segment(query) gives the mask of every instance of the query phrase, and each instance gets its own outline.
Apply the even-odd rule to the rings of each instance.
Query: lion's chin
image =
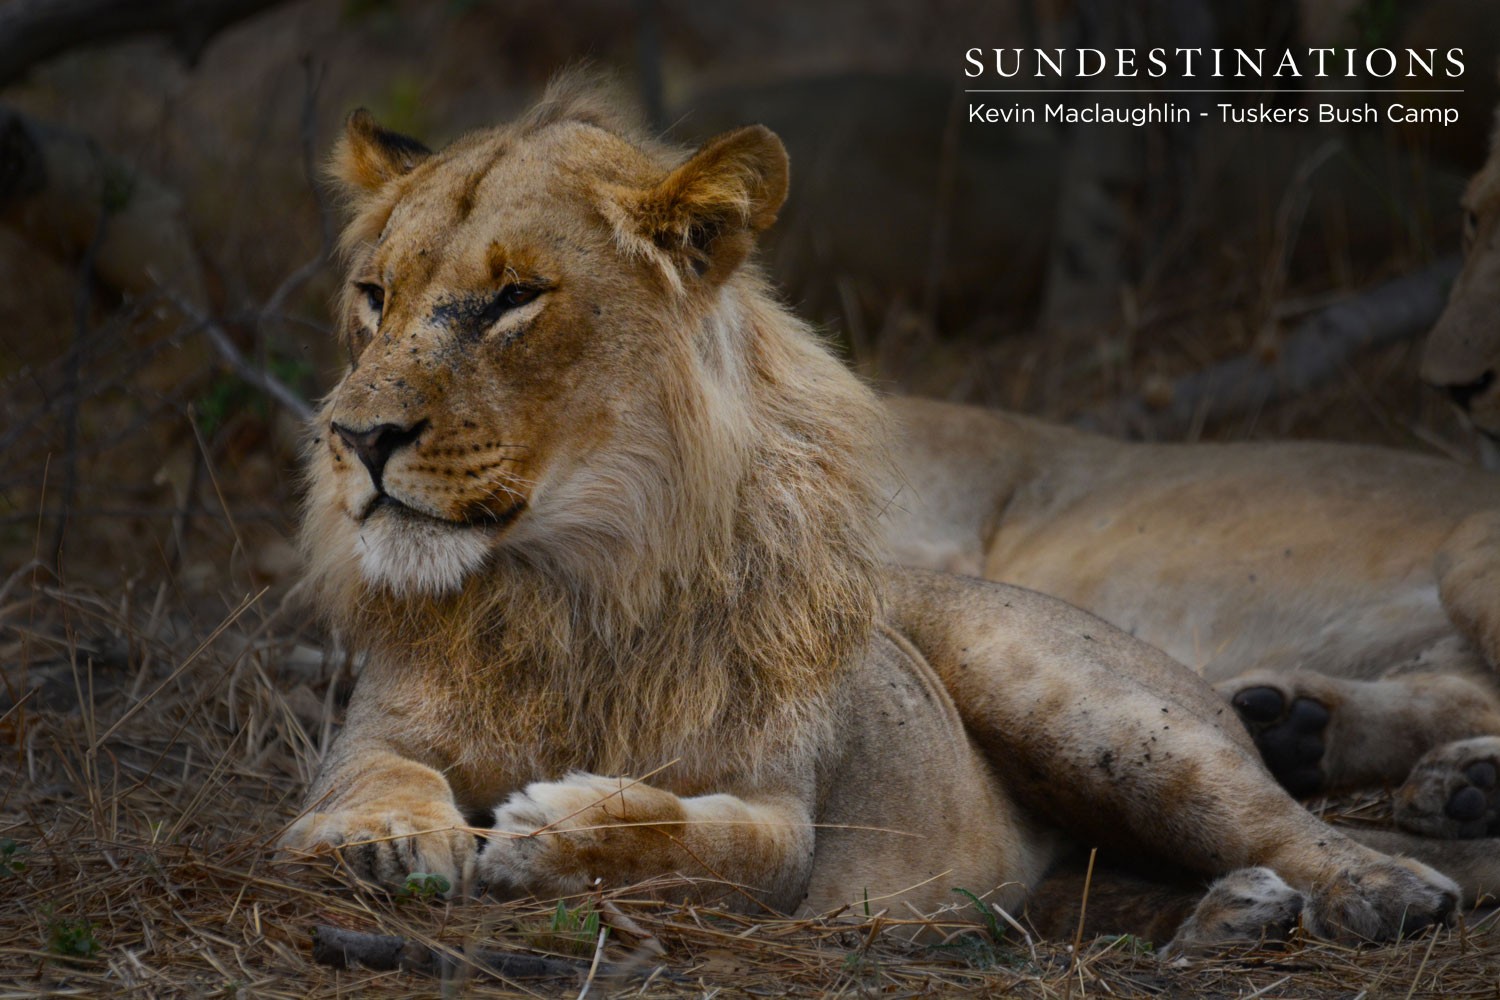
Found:
[[[456,590],[466,578],[481,567],[491,549],[490,532],[482,528],[445,524],[435,520],[392,516],[378,513],[364,521],[357,530],[356,547],[361,573],[370,584],[401,594],[441,595]]]

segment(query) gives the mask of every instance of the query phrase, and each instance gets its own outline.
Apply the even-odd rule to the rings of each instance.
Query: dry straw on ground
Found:
[[[58,586],[41,566],[27,566],[0,585],[0,654],[6,688],[0,803],[0,996],[221,997],[632,996],[1407,997],[1493,997],[1500,988],[1500,936],[1494,916],[1470,914],[1450,928],[1410,941],[1378,946],[1294,940],[1285,950],[1236,949],[1184,969],[1163,967],[1143,944],[1129,937],[1086,940],[1075,963],[1069,942],[1037,941],[961,896],[943,920],[950,939],[939,947],[913,948],[888,932],[916,918],[879,907],[820,921],[751,916],[655,903],[639,890],[604,892],[564,903],[443,902],[419,885],[396,895],[353,884],[326,866],[300,865],[274,857],[268,846],[290,818],[350,679],[346,661],[297,629],[296,599],[250,593],[201,627],[152,605]],[[314,961],[313,929],[317,926],[402,937],[424,968],[337,970]],[[1355,822],[1381,821],[1381,796],[1322,806]],[[521,955],[551,956],[546,977],[525,976]],[[487,971],[498,960],[510,973]]]

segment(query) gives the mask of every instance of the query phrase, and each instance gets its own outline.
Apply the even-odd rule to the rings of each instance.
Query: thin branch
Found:
[[[78,269],[74,299],[74,342],[68,356],[63,394],[70,398],[64,412],[65,445],[63,450],[64,476],[60,515],[54,527],[49,554],[55,572],[62,577],[62,552],[68,520],[68,511],[73,505],[77,483],[80,386],[82,374],[92,337],[90,314],[93,299],[96,261],[110,224],[109,193],[102,182],[98,194],[100,208],[94,230]],[[91,147],[97,160],[97,147]]]
[[[263,323],[281,314],[288,298],[321,270],[328,261],[335,236],[336,218],[330,202],[324,195],[317,176],[317,101],[324,74],[324,66],[307,57],[302,63],[306,78],[300,128],[302,163],[304,175],[318,210],[320,239],[318,253],[290,274],[274,291],[260,311]]]
[[[247,360],[221,325],[204,314],[188,301],[169,289],[163,288],[163,294],[187,319],[203,331],[222,359],[239,378],[261,391],[303,423],[310,421],[314,411],[297,392],[270,372],[257,368]]]
[[[516,951],[481,948],[469,950],[462,956],[455,956],[404,937],[351,931],[325,925],[313,927],[313,957],[315,962],[337,969],[359,966],[375,971],[404,970],[449,979],[461,969],[475,968],[497,978],[580,977],[588,973],[590,965],[585,961],[554,958]],[[603,962],[598,965],[595,975],[605,977],[648,974],[653,970],[636,964]]]

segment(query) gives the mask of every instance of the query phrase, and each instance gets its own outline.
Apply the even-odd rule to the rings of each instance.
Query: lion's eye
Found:
[[[356,288],[364,294],[366,303],[369,309],[377,316],[382,314],[385,294],[383,288],[378,284],[360,282],[356,284]]]
[[[545,291],[546,287],[531,285],[509,284],[503,288],[486,307],[480,317],[480,328],[485,329],[497,321],[508,311],[533,301]]]
[[[514,308],[532,301],[540,294],[541,289],[534,287],[529,287],[512,284],[505,287],[498,296],[498,300],[504,304],[505,308]]]

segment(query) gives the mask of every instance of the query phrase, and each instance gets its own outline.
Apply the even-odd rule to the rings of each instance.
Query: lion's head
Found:
[[[340,319],[352,362],[323,405],[311,439],[304,539],[316,597],[357,642],[403,650],[402,657],[494,662],[499,634],[511,659],[599,662],[609,676],[689,658],[705,670],[749,677],[753,667],[837,662],[865,641],[877,601],[879,480],[884,473],[880,410],[872,395],[769,292],[750,259],[756,234],[772,222],[788,189],[788,162],[778,138],[760,126],[729,132],[689,155],[646,139],[594,91],[564,82],[516,123],[469,134],[435,153],[355,112],[332,163],[354,211],[343,242],[349,266]]]
[[[1445,311],[1428,337],[1422,365],[1423,380],[1446,391],[1490,440],[1500,445],[1500,120],[1496,123],[1487,162],[1469,183],[1463,199],[1465,261]]]

